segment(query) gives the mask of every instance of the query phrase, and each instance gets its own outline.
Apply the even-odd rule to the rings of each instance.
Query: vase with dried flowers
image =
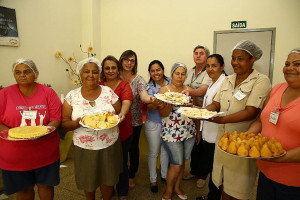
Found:
[[[79,86],[79,87],[82,85],[79,74],[76,73],[76,67],[78,63],[75,57],[75,55],[66,57],[63,57],[62,52],[58,50],[58,51],[55,52],[55,57],[58,58],[62,59],[67,65],[67,68],[65,69],[68,74],[68,76],[74,85]],[[93,52],[93,48],[91,45],[89,46],[88,47],[86,51],[85,52],[82,48],[82,46],[80,43],[80,48],[83,53],[87,54],[88,57],[93,57],[97,55]]]

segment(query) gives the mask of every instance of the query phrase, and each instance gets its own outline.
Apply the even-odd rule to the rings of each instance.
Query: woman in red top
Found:
[[[8,140],[0,138],[0,168],[2,169],[4,186],[6,194],[10,194],[17,193],[17,199],[24,199],[33,200],[35,195],[34,186],[37,185],[40,200],[50,200],[54,198],[54,186],[59,184],[59,136],[57,131],[38,139],[15,141]],[[22,126],[53,126],[57,129],[60,124],[61,118],[61,102],[53,89],[36,82],[39,72],[34,62],[29,59],[21,58],[14,63],[12,71],[17,84],[12,85],[5,88],[0,91],[0,132],[12,128]]]
[[[283,72],[286,82],[276,85],[272,90],[266,102],[260,117],[250,126],[247,132],[252,133],[257,133],[261,131],[262,135],[269,138],[273,137],[279,141],[287,152],[284,156],[265,160],[258,160],[257,165],[260,171],[257,193],[257,200],[264,200],[283,199],[294,200],[299,199],[300,195],[300,125],[299,127],[300,117],[299,113],[300,109],[300,47],[290,52],[283,68]]]
[[[119,115],[120,119],[119,129],[120,131],[120,136],[122,145],[123,157],[123,172],[119,178],[119,182],[117,185],[117,192],[121,199],[127,199],[128,192],[129,188],[128,167],[127,165],[129,149],[131,145],[132,137],[133,130],[131,124],[131,116],[130,107],[133,100],[133,96],[132,91],[128,82],[121,80],[119,76],[120,66],[118,61],[115,57],[111,56],[106,56],[108,57],[104,58],[101,64],[102,66],[102,70],[100,76],[101,81],[99,85],[104,85],[110,87],[119,97],[122,107]]]

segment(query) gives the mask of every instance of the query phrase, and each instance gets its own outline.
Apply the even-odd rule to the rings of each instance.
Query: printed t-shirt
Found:
[[[18,127],[22,124],[23,127],[26,123],[27,126],[35,125],[46,125],[51,121],[61,121],[61,102],[54,90],[44,85],[38,84],[35,93],[30,97],[25,97],[19,89],[17,84],[15,84],[5,88],[0,91],[0,123],[10,128]],[[0,168],[2,169],[16,171],[24,171],[39,168],[51,164],[59,159],[59,136],[57,130],[55,132],[41,138],[33,140],[11,141],[0,139]],[[36,111],[36,119],[27,119],[23,117],[24,111],[30,111]]]
[[[130,84],[131,89],[134,97],[134,99],[131,106],[132,120],[132,126],[139,126],[143,124],[142,115],[142,102],[140,98],[140,93],[145,90],[146,91],[147,91],[149,87],[144,78],[139,75],[138,74]]]

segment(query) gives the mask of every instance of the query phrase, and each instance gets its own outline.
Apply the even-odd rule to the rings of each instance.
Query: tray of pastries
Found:
[[[227,132],[223,134],[217,144],[220,149],[227,153],[231,155],[245,158],[249,158],[264,159],[271,158],[280,157],[286,154],[286,152],[283,148],[281,144],[273,137],[269,139],[261,134],[247,133],[246,132],[238,133],[236,131],[232,133]]]
[[[190,118],[199,119],[208,119],[223,114],[223,112],[218,112],[220,113],[213,111],[208,111],[207,109],[203,109],[188,107],[180,107],[178,110],[178,112]]]
[[[164,94],[160,94],[158,93],[153,95],[156,97],[156,98],[164,102],[175,105],[182,105],[188,103],[189,103],[189,97],[184,94],[176,92],[165,92]]]
[[[40,138],[45,136],[48,135],[53,132],[56,128],[52,126],[24,126],[20,127],[17,127],[2,131],[0,134],[0,136],[2,139],[9,140],[32,140]]]
[[[87,115],[82,118],[79,123],[81,125],[84,127],[96,130],[103,130],[111,128],[116,126],[119,124],[120,120],[118,116],[119,115],[114,115],[113,113],[109,112],[104,112],[102,113],[98,113],[90,115]]]

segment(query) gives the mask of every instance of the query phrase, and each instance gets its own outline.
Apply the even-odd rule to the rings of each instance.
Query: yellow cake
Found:
[[[25,126],[21,127],[18,127],[10,129],[8,133],[10,137],[17,138],[24,138],[24,139],[28,138],[32,138],[42,136],[48,133],[48,130],[46,126]]]

